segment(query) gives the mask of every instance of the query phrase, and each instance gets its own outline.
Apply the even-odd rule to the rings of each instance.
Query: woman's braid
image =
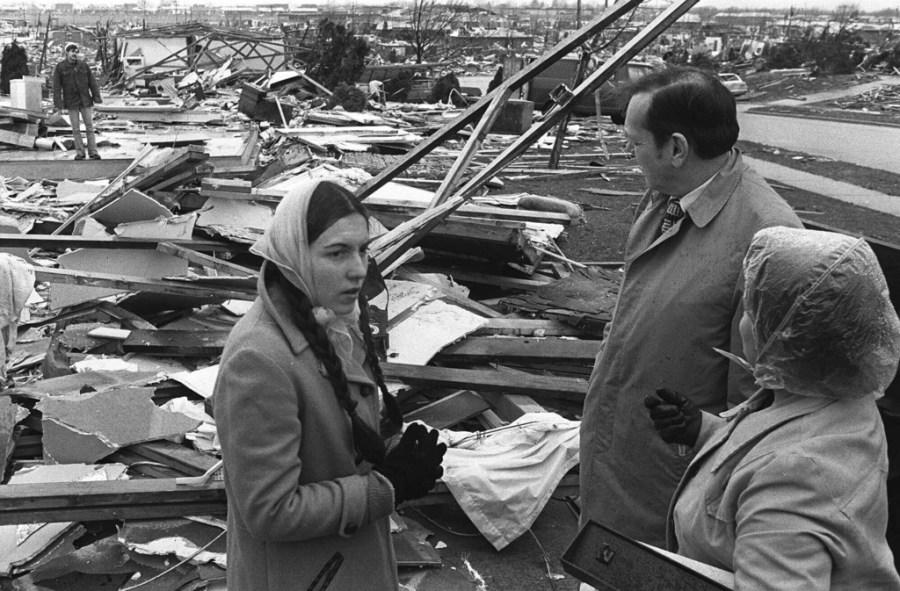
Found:
[[[327,335],[326,329],[317,322],[313,313],[313,307],[308,297],[283,276],[275,265],[268,267],[276,277],[280,286],[286,293],[292,304],[291,309],[292,319],[303,334],[317,358],[323,365],[338,401],[348,414],[351,420],[354,443],[358,457],[377,464],[384,459],[385,445],[381,436],[361,419],[356,411],[357,402],[350,397],[349,384],[340,359]]]
[[[360,315],[359,319],[360,327],[366,349],[366,362],[372,371],[383,398],[386,413],[387,423],[382,425],[382,434],[386,436],[392,435],[398,432],[402,425],[402,414],[397,399],[388,391],[380,364],[373,337],[369,314],[368,301],[361,290],[358,300]]]

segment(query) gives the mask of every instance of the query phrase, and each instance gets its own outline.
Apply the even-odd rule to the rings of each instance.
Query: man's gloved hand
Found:
[[[664,388],[656,390],[656,394],[645,397],[644,403],[649,412],[651,420],[662,439],[668,443],[684,444],[690,447],[694,446],[699,435],[702,420],[701,412],[690,399],[676,392]]]
[[[427,428],[419,423],[413,423],[404,432],[397,446],[389,451],[383,463],[377,465],[373,468],[383,474],[393,485],[395,492],[395,504],[399,505],[404,501],[420,498],[433,488],[437,479],[444,475],[441,463],[447,447],[444,443],[437,444],[438,432]]]

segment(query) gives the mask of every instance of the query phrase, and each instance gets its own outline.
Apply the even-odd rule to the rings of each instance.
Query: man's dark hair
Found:
[[[663,70],[645,75],[631,83],[627,89],[629,98],[641,93],[651,93],[651,100],[644,125],[652,134],[657,145],[664,143],[674,132],[683,134],[696,154],[703,159],[711,159],[725,153],[733,147],[739,135],[735,101],[732,95],[713,74],[695,68],[683,67],[670,67]]]

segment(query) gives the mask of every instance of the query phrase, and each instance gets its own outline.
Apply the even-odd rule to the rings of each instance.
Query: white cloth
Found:
[[[0,253],[0,337],[3,341],[0,351],[0,379],[6,380],[6,364],[8,356],[16,339],[17,325],[21,313],[34,288],[35,278],[33,268],[21,258],[7,253]]]
[[[460,506],[486,539],[499,551],[528,530],[539,515],[564,475],[578,463],[580,421],[567,420],[554,413],[528,413],[507,426],[481,434],[443,430],[442,436],[449,446],[443,461],[443,480]]]

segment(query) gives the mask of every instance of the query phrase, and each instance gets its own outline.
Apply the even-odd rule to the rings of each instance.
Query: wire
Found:
[[[550,561],[550,557],[541,542],[530,527],[528,530],[541,552],[545,565],[548,579],[550,586],[553,591],[556,591],[556,586],[554,580],[554,575],[551,569]]]
[[[212,539],[189,556],[171,567],[146,580],[129,587],[124,588],[119,591],[132,591],[157,580],[173,571],[191,560],[202,552],[206,550],[215,542],[225,535],[228,530],[223,530]]]

